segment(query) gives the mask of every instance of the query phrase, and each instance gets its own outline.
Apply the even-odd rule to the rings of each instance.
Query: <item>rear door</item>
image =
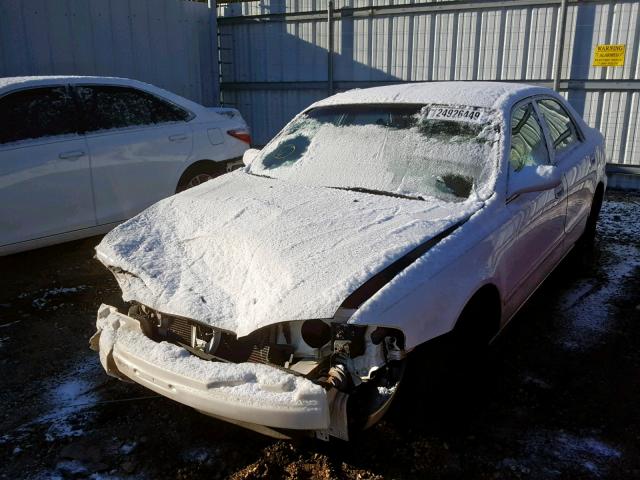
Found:
[[[84,138],[77,134],[76,120],[78,116],[69,88],[65,85],[50,86],[25,89],[9,93],[0,99],[0,245],[6,245],[95,226],[95,219],[88,149]]]
[[[131,217],[155,202],[176,192],[177,173],[181,170],[192,149],[192,131],[186,121],[191,117],[190,112],[141,90],[125,86],[109,85],[77,85],[76,89],[77,95],[85,111],[83,125],[92,159],[92,181],[95,194],[96,214],[98,225],[120,221]]]
[[[584,142],[583,135],[564,107],[556,99],[548,98],[537,99],[537,105],[550,136],[555,164],[559,168],[563,171],[568,193],[567,216],[565,227],[567,245],[572,244],[580,235],[584,229],[590,210],[591,202],[595,191],[597,179],[595,167],[596,159],[594,150]]]

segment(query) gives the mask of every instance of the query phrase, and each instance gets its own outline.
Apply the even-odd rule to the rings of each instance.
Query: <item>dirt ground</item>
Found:
[[[605,204],[593,259],[585,263],[575,255],[565,260],[494,343],[491,353],[495,369],[484,388],[457,402],[441,402],[436,414],[417,415],[398,405],[388,418],[362,435],[358,442],[278,441],[199,414],[133,384],[126,384],[106,376],[88,345],[99,303],[119,303],[119,290],[113,279],[92,256],[98,237],[0,259],[0,477],[5,478],[175,478],[179,479],[328,478],[426,478],[533,479],[640,478],[640,196],[609,193]],[[434,399],[443,392],[432,391]]]

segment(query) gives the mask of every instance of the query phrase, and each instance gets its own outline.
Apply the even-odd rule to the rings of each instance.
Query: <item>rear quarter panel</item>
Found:
[[[240,129],[247,128],[245,123],[223,117],[212,112],[204,112],[198,116],[189,123],[193,134],[193,150],[191,156],[183,166],[176,173],[176,182],[187,168],[192,164],[201,160],[210,160],[216,162],[224,162],[234,159],[240,159],[249,146],[245,143],[228,135],[227,131],[234,129]]]

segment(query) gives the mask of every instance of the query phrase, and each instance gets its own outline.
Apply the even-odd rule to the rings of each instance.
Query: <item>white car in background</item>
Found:
[[[546,88],[508,83],[445,82],[391,86],[345,92],[316,103],[292,120],[262,151],[250,150],[244,154],[247,167],[160,202],[109,233],[96,248],[97,258],[112,271],[131,307],[127,313],[102,304],[92,344],[108,374],[133,381],[203,412],[278,437],[305,430],[321,438],[349,438],[351,431],[373,425],[387,409],[409,366],[419,375],[423,368],[417,348],[447,336],[456,339],[454,356],[470,356],[499,332],[578,241],[593,236],[606,185],[603,137],[587,125],[561,96]]]
[[[237,110],[228,108],[208,108],[151,85],[128,79],[104,77],[59,77],[0,78],[0,255],[7,254],[103,233],[161,199],[222,174],[241,164],[241,156],[250,143],[248,127]]]

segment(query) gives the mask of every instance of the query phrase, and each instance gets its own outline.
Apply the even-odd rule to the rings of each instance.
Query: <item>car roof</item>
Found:
[[[548,88],[520,83],[502,82],[458,81],[406,83],[386,86],[351,90],[331,96],[314,104],[313,107],[347,104],[385,104],[392,103],[461,105],[504,110],[509,108],[520,100],[529,96],[540,94],[556,95],[554,91]]]
[[[25,76],[21,77],[8,77],[0,78],[0,96],[12,90],[42,86],[72,84],[88,84],[115,85],[135,87],[168,99],[192,110],[199,110],[203,108],[202,106],[185,98],[151,84],[132,79],[119,77],[95,76]]]
[[[59,84],[82,83],[86,82],[93,83],[99,83],[125,85],[137,85],[142,83],[132,79],[116,77],[96,76],[58,76],[53,75],[49,76],[34,76],[8,77],[0,78],[0,91],[33,86]]]

